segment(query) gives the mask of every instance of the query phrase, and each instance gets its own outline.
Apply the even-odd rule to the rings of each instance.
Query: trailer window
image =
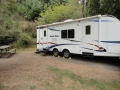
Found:
[[[89,24],[87,27],[86,25],[86,30],[85,31],[86,35],[89,35],[91,32],[91,28]]]
[[[74,29],[68,29],[68,38],[74,38]]]
[[[46,37],[46,29],[44,32],[44,37]]]
[[[67,30],[61,30],[61,38],[67,38]]]

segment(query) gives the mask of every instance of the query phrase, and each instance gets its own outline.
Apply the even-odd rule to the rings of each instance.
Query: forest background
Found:
[[[104,15],[105,14],[112,15],[120,19],[120,0],[0,0],[0,45],[5,45],[10,44],[18,48],[25,48],[30,47],[36,44],[36,26],[38,25],[47,24],[55,22],[59,22],[63,21],[67,19],[76,19],[100,14]]]

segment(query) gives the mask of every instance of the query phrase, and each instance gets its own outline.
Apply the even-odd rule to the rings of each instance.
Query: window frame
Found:
[[[85,35],[91,35],[91,25],[87,25],[85,27]],[[89,26],[89,33],[87,33],[87,27]]]
[[[68,40],[70,38],[75,38],[75,30],[73,29],[68,29],[68,38],[67,36]],[[73,30],[73,37],[69,37],[69,31],[70,31]]]
[[[44,37],[46,37],[46,30],[44,30]]]
[[[68,39],[75,38],[75,29],[65,29],[66,33],[66,37],[63,37],[62,35],[63,35],[62,31],[63,31],[65,30],[61,30],[61,34],[61,38],[64,39]],[[69,31],[72,30],[73,30],[74,33],[72,34],[74,34],[73,37],[69,37]]]
[[[61,30],[61,38],[65,39],[66,38],[67,38],[68,35],[67,32],[66,33],[66,37],[64,37],[63,38],[64,31],[67,31],[68,30]]]

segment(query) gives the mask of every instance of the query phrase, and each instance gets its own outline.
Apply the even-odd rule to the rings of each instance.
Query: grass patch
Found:
[[[74,82],[79,82],[83,87],[84,88],[90,87],[94,87],[98,90],[111,90],[115,89],[116,90],[120,90],[120,83],[117,83],[113,82],[115,83],[107,82],[102,82],[95,79],[87,79],[83,78],[80,76],[70,71],[66,70],[62,70],[56,67],[49,67],[49,69],[51,72],[56,74],[56,78],[55,78],[57,83],[62,84],[62,79],[63,81],[64,77],[68,77],[69,78]]]
[[[0,90],[3,90],[4,86],[0,83]]]
[[[36,90],[36,86],[30,86],[30,90]]]
[[[56,90],[55,86],[50,83],[51,82],[46,81],[45,83],[46,87],[46,90]]]
[[[27,48],[17,48],[18,53],[19,52],[30,51],[34,51],[35,53],[36,49],[36,45],[32,45],[31,47]]]

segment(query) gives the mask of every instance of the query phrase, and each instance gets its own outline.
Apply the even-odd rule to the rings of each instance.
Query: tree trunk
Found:
[[[84,12],[84,0],[82,0],[82,17],[85,17]]]
[[[119,4],[119,0],[116,0],[116,3]]]

